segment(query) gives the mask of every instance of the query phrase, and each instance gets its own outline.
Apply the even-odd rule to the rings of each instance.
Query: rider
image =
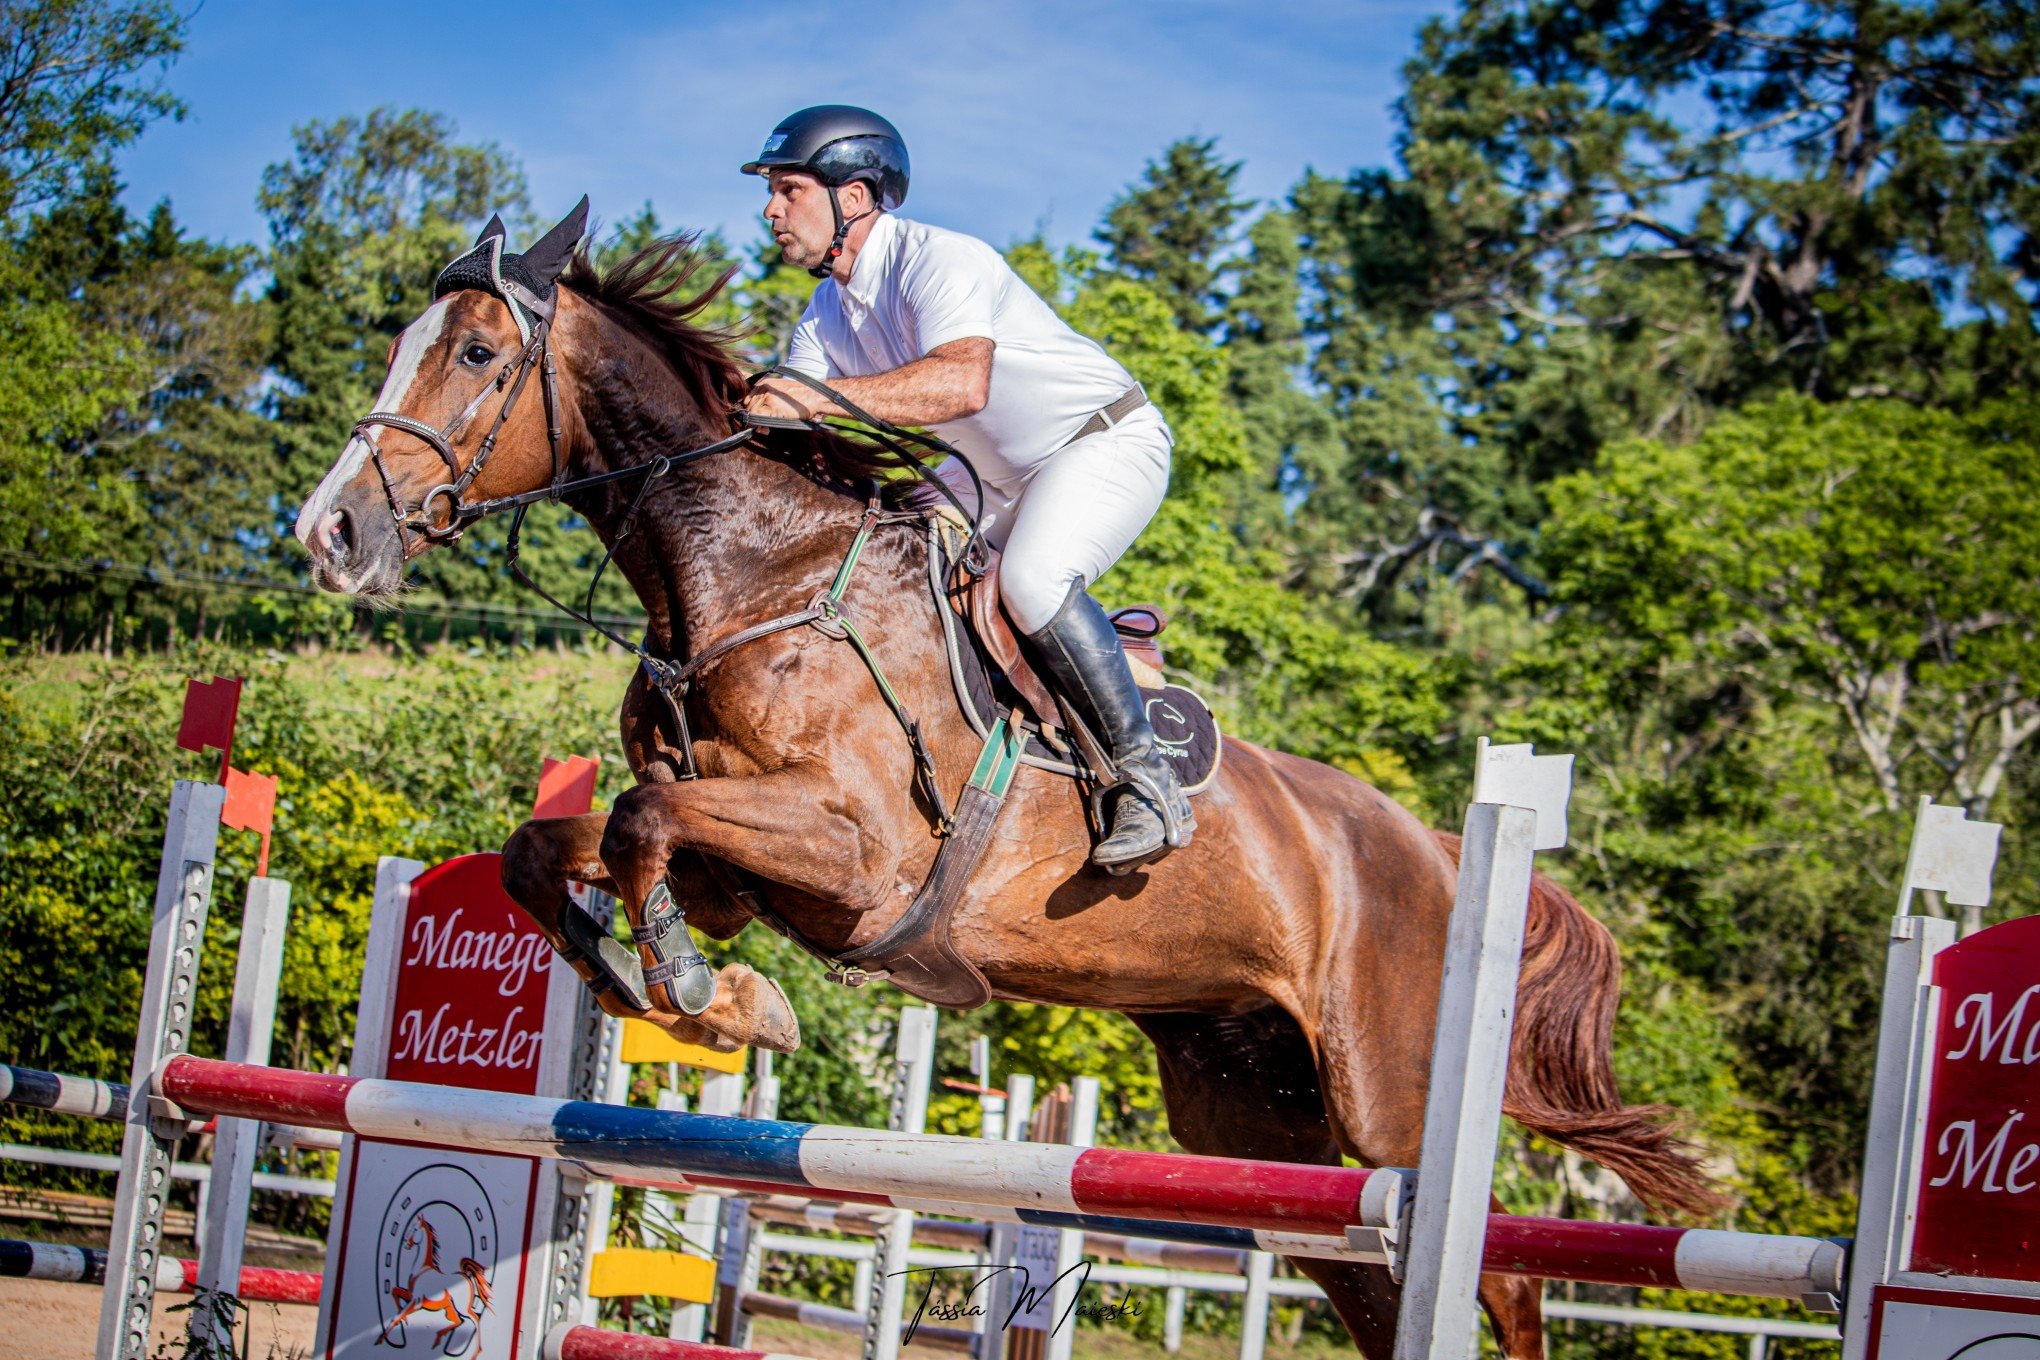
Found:
[[[967,458],[983,483],[982,529],[1002,554],[1000,579],[1005,605],[1057,685],[1106,745],[1125,788],[1114,801],[1109,832],[1092,853],[1095,864],[1125,871],[1187,843],[1195,820],[1168,758],[1160,749],[1112,623],[1085,589],[1121,556],[1152,517],[1167,490],[1173,436],[1133,377],[1095,342],[1076,333],[982,240],[892,215],[907,195],[910,162],[901,136],[887,120],[861,108],[824,104],[783,119],[742,172],[766,177],[771,192],[763,214],[786,260],[822,279],[794,333],[785,366],[831,385],[857,407],[894,424],[930,427]],[[748,404],[753,413],[804,418],[846,414],[800,383],[770,377],[757,383]],[[943,477],[960,490],[967,480],[945,465]]]

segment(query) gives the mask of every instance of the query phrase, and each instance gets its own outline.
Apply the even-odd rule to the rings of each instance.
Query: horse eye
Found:
[[[477,367],[484,366],[493,359],[493,352],[485,346],[479,343],[471,343],[465,350],[461,357],[464,364]]]

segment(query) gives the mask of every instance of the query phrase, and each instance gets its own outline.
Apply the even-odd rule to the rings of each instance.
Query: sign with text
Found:
[[[1942,951],[1932,962],[1938,996],[1932,1080],[1924,1137],[1916,1229],[1908,1264],[1913,1272],[2040,1282],[2040,916],[2012,920]]]
[[[322,1360],[382,1360],[400,1353],[454,1360],[526,1360],[543,1329],[552,1267],[547,1245],[559,1199],[558,1170],[531,1158],[419,1146],[348,1136],[343,1149],[315,1354]],[[467,855],[428,868],[401,860],[383,860],[371,922],[354,1056],[356,1074],[434,1085],[526,1095],[564,1096],[578,986],[570,972],[555,969],[549,943],[500,886],[500,855]]]
[[[401,963],[392,1004],[384,1075],[392,1079],[537,1095],[552,950],[542,934],[500,887],[500,855],[475,853],[427,869],[412,884],[401,937]]]
[[[1876,1289],[1870,1360],[2040,1360],[2040,1300],[1938,1289],[1884,1288]]]

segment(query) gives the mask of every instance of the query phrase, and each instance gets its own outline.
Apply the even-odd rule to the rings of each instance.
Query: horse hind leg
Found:
[[[1378,913],[1376,920],[1389,923],[1375,932],[1349,931],[1331,964],[1318,1008],[1317,1066],[1332,1135],[1343,1152],[1365,1165],[1416,1168],[1422,1144],[1446,917],[1453,899],[1448,881],[1425,893],[1418,891]],[[1483,1274],[1478,1292],[1503,1360],[1543,1360],[1542,1285],[1534,1279]],[[1407,998],[1391,1008],[1387,998]]]
[[[1342,1158],[1324,1104],[1316,1062],[1302,1030],[1285,1011],[1272,1007],[1242,1017],[1181,1013],[1131,1016],[1157,1050],[1171,1133],[1183,1147],[1194,1153],[1337,1166]],[[1366,1360],[1392,1360],[1400,1292],[1386,1267],[1331,1260],[1288,1258],[1306,1276],[1320,1286]]]

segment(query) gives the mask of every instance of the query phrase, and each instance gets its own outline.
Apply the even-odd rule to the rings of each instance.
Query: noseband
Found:
[[[466,527],[486,512],[461,498],[483,470],[533,371],[540,372],[553,474],[549,494],[557,496],[566,471],[561,451],[561,433],[555,366],[548,340],[555,313],[557,294],[543,300],[515,283],[504,281],[515,297],[504,299],[513,309],[520,304],[534,315],[528,340],[518,355],[504,364],[470,404],[441,429],[399,413],[372,411],[355,422],[353,434],[367,441],[405,557],[410,556],[406,531],[416,532],[432,543],[458,542]],[[398,495],[378,442],[370,432],[376,427],[389,427],[413,435],[428,444],[446,464],[450,480],[431,488],[417,505],[405,505]],[[454,433],[474,417],[491,392],[507,389],[504,399],[473,460],[463,469],[450,441]],[[436,523],[432,507],[443,498],[448,506],[444,523]]]

